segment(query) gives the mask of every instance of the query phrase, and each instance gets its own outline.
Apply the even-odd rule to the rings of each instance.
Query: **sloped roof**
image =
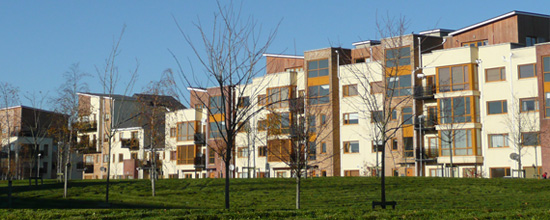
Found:
[[[537,17],[550,18],[550,16],[548,15],[533,13],[521,11],[514,11],[516,10],[509,12],[499,16],[483,21],[463,28],[450,33],[449,32],[449,36],[451,36],[459,34],[478,27],[483,26],[490,23],[513,16],[518,15],[522,15],[533,16]]]

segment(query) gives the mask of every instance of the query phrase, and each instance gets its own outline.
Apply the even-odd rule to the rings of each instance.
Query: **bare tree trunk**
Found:
[[[111,138],[113,138],[109,136],[108,144],[109,146],[107,158],[107,173],[106,190],[106,202],[108,205],[109,201],[109,192],[110,174],[110,163],[111,159],[110,159],[112,143]]]
[[[301,186],[301,179],[299,174],[297,172],[296,174],[296,209],[300,209],[300,202]]]

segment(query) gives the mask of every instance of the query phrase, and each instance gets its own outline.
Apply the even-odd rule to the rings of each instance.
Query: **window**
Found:
[[[528,98],[524,99],[520,99],[520,110],[521,112],[525,112],[538,111],[539,107],[538,106],[538,102],[536,98]]]
[[[177,151],[170,151],[170,160],[172,161],[176,161],[177,159]]]
[[[385,59],[386,67],[392,67],[410,65],[411,61],[411,52],[410,47],[401,47],[403,48],[399,48],[386,50],[385,57]]]
[[[383,122],[385,121],[385,117],[384,116],[383,111],[372,111],[371,114],[371,123],[376,123]]]
[[[470,86],[470,82],[469,65],[461,65],[459,66],[454,66],[450,67],[438,68],[438,76],[439,90],[440,92],[457,91],[467,90],[471,89]]]
[[[344,142],[344,153],[359,153],[359,142],[357,141],[351,141],[347,142]]]
[[[504,148],[509,147],[508,136],[508,134],[489,134],[488,137],[489,144],[489,148]]]
[[[505,81],[506,79],[505,69],[504,67],[500,67],[498,68],[486,69],[486,82]]]
[[[124,160],[124,156],[121,152],[119,155],[118,161],[119,159],[119,162],[123,162]]]
[[[439,153],[438,152],[438,138],[436,137],[428,137],[428,151],[427,156],[433,158],[433,157],[437,157]]]
[[[210,101],[209,106],[211,113],[212,114],[218,114],[223,113],[223,106],[225,102],[222,100],[222,96],[212,96],[214,97],[210,97]]]
[[[550,92],[546,92],[545,95],[545,116],[546,118],[550,117]]]
[[[343,176],[348,177],[355,177],[360,176],[360,174],[359,170],[345,170],[344,173],[345,175]]]
[[[195,146],[193,145],[186,145],[184,146],[178,146],[177,149],[177,164],[192,164],[194,163],[195,151]]]
[[[548,57],[543,57],[543,70],[544,82],[550,82],[550,56],[546,56]]]
[[[501,100],[499,101],[493,101],[487,102],[487,106],[488,106],[487,110],[487,114],[489,115],[494,114],[500,114],[507,113],[507,101],[505,100]]]
[[[490,168],[490,177],[493,178],[501,178],[506,176],[510,176],[510,168],[508,167],[504,168]]]
[[[403,144],[404,148],[403,153],[404,153],[404,157],[414,157],[413,144],[413,138],[411,137],[406,137],[404,138],[403,139]]]
[[[536,146],[540,145],[539,141],[539,137],[538,133],[534,132],[523,132],[521,135],[523,146]]]
[[[328,59],[325,59],[323,60],[309,61],[308,64],[308,78],[323,76],[328,76],[329,72],[329,64]]]
[[[528,46],[532,46],[538,43],[541,43],[545,42],[545,38],[543,37],[527,36],[526,39],[525,45]]]
[[[315,142],[308,142],[308,146],[309,150],[308,154],[309,156],[309,160],[316,160],[316,153],[317,151]]]
[[[518,68],[518,77],[519,79],[526,78],[531,78],[536,76],[535,68],[535,64],[529,64],[525,65],[519,65]]]
[[[384,147],[381,141],[377,142],[378,141],[372,141],[372,152],[382,152],[384,149]]]
[[[138,159],[138,155],[137,152],[133,152],[132,154],[131,152],[131,159]]]
[[[214,164],[215,162],[215,151],[212,149],[210,149],[208,158],[209,160],[209,164]]]
[[[326,142],[322,142],[321,145],[321,153],[327,153],[327,146]]]
[[[265,119],[261,120],[258,121],[257,130],[259,131],[263,131],[267,130],[267,120]]]
[[[312,115],[308,117],[308,132],[316,132],[316,117],[313,115]]]
[[[258,105],[262,106],[266,105],[266,99],[267,101],[266,96],[267,95],[258,95],[257,98]]]
[[[358,113],[346,113],[343,115],[344,121],[344,125],[354,124],[358,124]]]
[[[177,136],[177,129],[175,128],[170,128],[170,137],[173,138]]]
[[[387,86],[386,87],[386,94],[391,97],[412,95],[410,94],[412,94],[411,84],[412,86],[411,79],[411,75],[404,75],[400,76],[388,77],[386,79]]]
[[[322,104],[329,103],[330,99],[329,98],[330,87],[327,83],[327,85],[323,85],[313,86],[308,87],[308,100],[310,105]]]
[[[384,86],[384,82],[380,81],[376,81],[378,82],[370,82],[370,93],[372,94],[383,93],[385,89]]]
[[[107,163],[109,160],[109,155],[108,154],[104,154],[103,157],[103,163]]]
[[[258,156],[261,157],[266,157],[267,155],[267,147],[265,146],[260,146],[259,148],[258,146],[259,153],[258,151]]]
[[[289,103],[289,99],[291,98],[291,91],[290,87],[279,87],[277,88],[269,88],[267,89],[268,99],[267,101],[270,106],[270,107],[277,108],[284,108],[288,107]]]
[[[269,114],[268,116],[268,120],[266,123],[266,129],[268,129],[268,132],[275,135],[280,134],[286,134],[290,133],[290,115],[287,111],[286,113],[274,114]]]
[[[358,95],[357,84],[353,84],[351,85],[344,85],[343,88],[343,96],[346,97],[350,96],[354,96]]]
[[[398,150],[398,140],[396,138],[392,138],[392,150],[394,151]]]
[[[237,150],[237,157],[240,158],[244,158],[248,157],[248,148],[246,147],[239,147]]]
[[[488,40],[481,40],[477,41],[467,42],[462,43],[462,46],[465,47],[478,47],[488,45]]]
[[[472,130],[442,130],[441,133],[441,156],[450,156],[450,144],[454,145],[453,148],[454,152],[453,155],[464,156],[473,155],[473,147]]]
[[[240,97],[237,106],[238,104],[238,108],[245,108],[249,106],[250,104],[250,100],[248,96],[244,97]]]
[[[450,123],[457,123],[472,122],[473,113],[471,112],[470,97],[456,97],[454,98],[445,98],[439,100],[440,104],[440,117],[441,123],[445,124]]]
[[[48,144],[44,144],[43,149],[43,156],[46,156],[47,158],[49,151],[49,145]]]
[[[222,134],[225,134],[225,122],[221,121],[222,122],[210,122],[210,137],[213,138],[218,138],[222,137]]]
[[[88,164],[93,164],[94,163],[93,160],[93,156],[89,155],[88,155],[86,156],[85,157],[85,163]]]
[[[406,107],[402,109],[402,123],[405,125],[412,125],[413,118],[412,111],[412,107]]]
[[[391,115],[392,113],[391,118],[393,120],[397,120],[397,111],[394,109],[393,108]]]
[[[194,140],[194,135],[196,130],[194,121],[190,122],[182,122],[177,124],[178,128],[177,126],[178,130],[177,141],[183,141]]]

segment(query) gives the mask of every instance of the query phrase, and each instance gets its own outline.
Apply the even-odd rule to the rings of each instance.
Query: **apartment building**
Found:
[[[150,179],[151,169],[156,166],[158,176],[163,176],[163,162],[167,156],[165,152],[165,132],[166,112],[174,111],[185,107],[171,96],[137,94],[130,96],[89,93],[79,93],[79,123],[88,125],[79,131],[77,149],[83,153],[84,164],[81,166],[84,179],[107,179],[107,167],[109,166],[110,178],[117,179]]]
[[[57,139],[48,131],[54,127],[54,122],[65,121],[64,115],[40,109],[24,106],[15,106],[7,108],[0,109],[0,144],[1,148],[0,161],[0,177],[5,178],[8,173],[8,167],[11,171],[12,177],[16,179],[26,179],[30,177],[38,177],[47,179],[56,178],[57,174],[56,170],[57,160],[57,155],[53,148],[57,148]],[[9,161],[8,154],[11,156],[11,162],[8,166]]]
[[[509,176],[535,178],[542,172],[550,170],[547,130],[550,126],[547,102],[550,98],[550,84],[546,85],[550,75],[550,44],[546,43],[550,37],[550,16],[518,11],[513,11],[457,30],[439,29],[354,43],[352,49],[328,48],[305,51],[303,56],[266,54],[266,74],[237,90],[241,92],[230,101],[250,106],[254,112],[244,130],[238,132],[235,145],[231,176],[239,178],[258,177],[291,177],[291,164],[285,163],[299,141],[295,137],[300,131],[293,130],[292,124],[308,124],[307,156],[309,165],[307,176],[381,176],[381,160],[385,160],[385,175],[406,176],[482,177],[493,178]],[[196,177],[224,177],[223,164],[214,150],[209,151],[219,137],[214,122],[220,122],[226,113],[211,110],[221,105],[219,87],[191,91],[192,102],[196,110],[183,110],[171,126],[166,138],[179,139],[179,123],[195,121],[195,132],[206,136],[206,145],[196,146],[189,132],[183,145],[195,146],[176,151],[175,161],[180,161],[179,155],[185,155],[187,167],[173,169],[169,175]],[[201,172],[191,165],[191,158],[209,155]],[[276,123],[272,120],[275,114],[284,119]],[[279,131],[272,132],[273,123]]]

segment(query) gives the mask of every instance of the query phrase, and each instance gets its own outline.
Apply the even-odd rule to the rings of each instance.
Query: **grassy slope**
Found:
[[[123,181],[114,180],[110,190],[110,200],[113,207],[122,209],[110,210],[102,210],[105,190],[104,181],[75,181],[70,189],[70,197],[66,200],[62,199],[62,185],[52,182],[36,187],[27,187],[28,181],[16,182],[14,205],[14,210],[0,210],[0,219],[23,218],[94,218],[99,219],[140,218],[176,218],[184,216],[188,218],[335,218],[389,218],[438,219],[451,217],[464,219],[506,218],[519,218],[532,217],[545,219],[550,217],[550,181],[522,179],[459,179],[437,178],[403,178],[389,177],[387,181],[387,198],[398,202],[397,210],[372,210],[371,202],[380,198],[379,178],[322,178],[308,179],[303,182],[302,204],[303,210],[294,211],[294,179],[232,179],[231,211],[223,211],[223,179],[173,180],[162,180],[158,182],[157,194],[154,198],[150,196],[150,183],[145,180]],[[0,182],[0,208],[6,208],[6,182]],[[39,212],[31,209],[57,209]]]

